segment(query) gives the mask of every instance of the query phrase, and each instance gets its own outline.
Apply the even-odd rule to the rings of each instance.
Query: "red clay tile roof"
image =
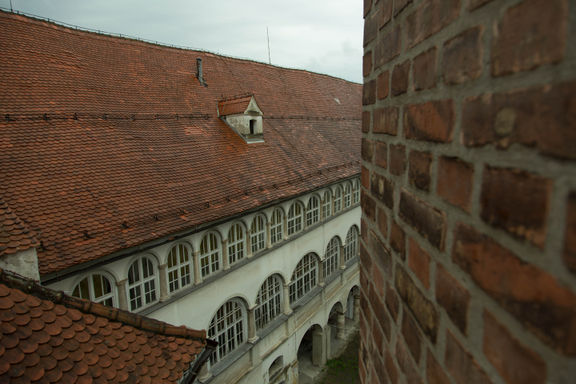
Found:
[[[0,199],[0,256],[4,255],[13,254],[18,252],[27,250],[38,245],[38,242],[35,236],[10,208],[8,206],[5,202]]]
[[[360,172],[361,85],[328,76],[214,55],[210,53],[178,49],[74,30],[42,21],[0,12],[0,77],[0,195],[37,236],[43,246],[38,252],[40,273],[44,275],[182,231],[193,230],[197,225],[240,213],[356,175]],[[264,143],[247,144],[217,117],[218,99],[239,94],[253,94],[264,112]],[[205,88],[196,77],[196,58],[203,58]]]
[[[224,100],[218,102],[218,109],[220,116],[224,116],[236,114],[241,114],[245,112],[253,96],[249,95],[250,96],[245,96],[237,98],[230,99]]]
[[[79,383],[83,382],[106,383],[177,383],[197,357],[207,347],[206,332],[172,326],[162,322],[80,299],[70,297],[43,287],[31,281],[0,269],[0,383],[29,383],[36,382]],[[215,344],[209,340],[210,348]]]

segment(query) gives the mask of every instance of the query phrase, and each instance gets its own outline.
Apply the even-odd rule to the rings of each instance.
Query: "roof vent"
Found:
[[[197,63],[197,74],[196,76],[202,86],[208,87],[204,80],[203,75],[202,59],[200,58],[198,58],[196,59]]]

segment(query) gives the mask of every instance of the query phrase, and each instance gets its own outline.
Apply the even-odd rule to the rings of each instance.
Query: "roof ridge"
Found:
[[[184,326],[176,326],[157,320],[116,308],[107,306],[87,300],[70,296],[61,291],[57,291],[47,287],[43,286],[37,282],[26,278],[16,273],[0,268],[0,282],[25,293],[33,295],[41,299],[50,301],[56,304],[60,304],[70,308],[76,309],[84,313],[106,318],[110,320],[119,322],[146,331],[166,336],[171,336],[196,340],[207,342],[206,334],[206,330],[196,330],[188,328]]]
[[[252,92],[246,92],[248,93],[244,93],[228,97],[225,97],[221,99],[217,102],[222,102],[233,101],[238,100],[249,97],[254,97],[254,93]]]

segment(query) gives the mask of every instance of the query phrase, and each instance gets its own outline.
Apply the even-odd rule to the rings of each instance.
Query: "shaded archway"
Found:
[[[341,302],[336,302],[332,307],[329,315],[326,329],[327,339],[327,346],[328,358],[331,358],[338,355],[338,354],[344,345],[345,333],[345,320],[344,311]]]
[[[302,384],[312,383],[314,378],[321,370],[326,361],[325,338],[324,331],[321,326],[315,324],[308,329],[302,338],[300,342],[297,355],[298,357],[298,367],[299,383]]]

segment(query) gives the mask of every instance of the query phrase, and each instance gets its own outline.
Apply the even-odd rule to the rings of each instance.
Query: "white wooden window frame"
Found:
[[[340,252],[340,242],[337,237],[333,237],[327,245],[323,264],[324,270],[324,276],[327,277],[334,273],[337,269],[339,264]]]
[[[282,300],[283,284],[281,278],[277,275],[273,275],[268,277],[261,286],[256,299],[255,317],[256,329],[264,329],[268,324],[282,313]]]
[[[230,229],[228,233],[228,255],[229,265],[232,265],[239,261],[243,259],[246,253],[246,246],[244,230],[243,226],[239,223],[235,223]]]
[[[251,229],[251,248],[253,255],[266,247],[266,220],[263,215],[258,215],[253,218]]]
[[[155,303],[159,300],[158,283],[158,276],[156,272],[156,264],[154,260],[147,256],[142,256],[135,260],[130,266],[128,274],[128,292],[129,306],[131,311],[139,310],[147,307]]]
[[[183,244],[176,244],[171,248],[166,262],[167,266],[168,287],[170,294],[191,285],[194,281],[192,256],[187,246]]]
[[[101,272],[94,272],[84,277],[73,287],[72,296],[81,298],[112,307],[117,306],[117,301],[115,285],[113,279],[109,278],[108,274]],[[103,294],[96,296],[97,288],[98,283],[102,287]],[[107,293],[106,291],[106,286],[110,287]]]
[[[283,240],[284,233],[283,235],[284,226],[283,219],[284,219],[282,209],[277,208],[272,212],[271,223],[271,243],[274,244],[278,243]]]
[[[200,245],[200,250],[199,259],[202,277],[210,276],[221,269],[222,261],[221,241],[219,236],[213,232],[208,232],[203,238]]]
[[[210,363],[214,364],[220,361],[247,341],[247,318],[245,305],[239,300],[235,299],[231,299],[220,307],[211,321],[208,331],[208,338],[218,341],[218,345],[210,358]]]
[[[323,216],[325,219],[331,216],[332,214],[332,194],[329,190],[324,193],[324,199],[322,207],[323,212]]]
[[[344,260],[347,262],[357,256],[358,252],[358,237],[359,235],[356,226],[352,226],[349,230],[346,237],[346,244],[344,248],[345,252],[344,256]]]
[[[319,222],[320,208],[320,199],[316,195],[310,196],[306,210],[306,224],[308,227],[313,225]]]
[[[301,203],[297,201],[293,202],[288,211],[287,220],[287,227],[289,236],[295,234],[303,230],[303,208]]]
[[[317,284],[318,280],[318,262],[316,257],[313,253],[309,253],[302,258],[297,265],[292,275],[290,287],[289,286],[290,303],[293,304],[310,292]]]

